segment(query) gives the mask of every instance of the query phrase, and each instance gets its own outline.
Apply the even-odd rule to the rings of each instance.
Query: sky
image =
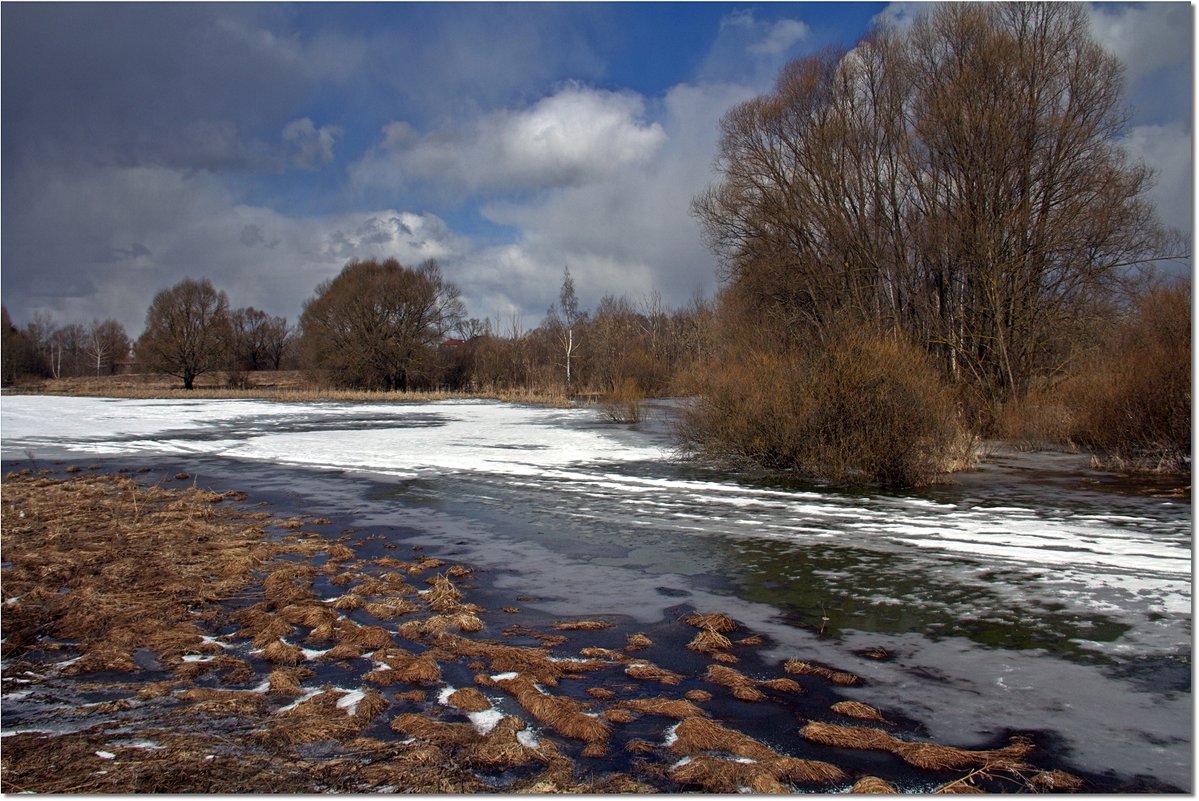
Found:
[[[568,267],[583,309],[593,309],[606,293],[640,302],[655,292],[671,307],[717,287],[717,264],[688,205],[713,180],[719,119],[732,105],[768,91],[786,62],[831,46],[851,47],[878,17],[902,24],[923,7],[913,3],[9,3],[0,4],[0,296],[18,326],[45,312],[59,324],[115,318],[137,337],[154,294],[186,277],[210,279],[235,307],[252,306],[297,321],[305,300],[352,259],[395,257],[408,266],[433,257],[461,291],[471,317],[491,318],[499,330],[535,327],[555,298]],[[1126,63],[1130,117],[1123,143],[1131,156],[1154,167],[1159,177],[1150,197],[1163,221],[1192,235],[1192,9],[1185,3],[1090,5],[1094,37]]]

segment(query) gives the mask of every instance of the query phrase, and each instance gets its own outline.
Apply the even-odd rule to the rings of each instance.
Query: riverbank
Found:
[[[709,792],[871,789],[1093,789],[1033,739],[1008,732],[984,748],[961,749],[931,742],[903,711],[848,702],[838,689],[862,682],[851,665],[817,665],[798,652],[783,660],[762,658],[771,642],[717,611],[681,608],[655,625],[617,616],[556,618],[537,611],[536,599],[497,585],[472,565],[439,558],[435,544],[393,526],[353,527],[350,520],[308,515],[301,498],[248,496],[239,489],[206,488],[181,471],[168,474],[113,465],[67,465],[10,472],[4,480],[4,790],[52,792],[490,792]]]
[[[198,376],[193,390],[184,390],[179,380],[168,375],[146,373],[105,376],[26,380],[4,390],[6,395],[41,395],[173,400],[190,399],[268,400],[286,402],[320,402],[418,403],[445,400],[481,399],[569,408],[577,401],[594,404],[596,396],[568,396],[561,389],[519,389],[464,391],[380,391],[340,389],[319,384],[305,371],[283,370],[244,373],[234,383],[227,374],[219,371]]]

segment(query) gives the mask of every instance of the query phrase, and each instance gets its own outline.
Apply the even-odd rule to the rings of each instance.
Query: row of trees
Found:
[[[6,307],[3,311],[2,383],[9,385],[21,377],[58,378],[113,375],[120,372],[147,369],[178,376],[189,390],[198,376],[219,369],[235,375],[248,371],[280,368],[292,342],[292,330],[283,317],[273,317],[252,307],[230,310],[226,294],[217,291],[208,280],[187,280],[157,294],[147,314],[146,330],[135,343],[117,320],[94,321],[88,327],[75,323],[58,326],[48,314],[38,314],[22,329],[13,323]]]
[[[638,303],[626,297],[605,296],[591,313],[580,304],[569,269],[565,270],[559,298],[536,328],[525,330],[518,316],[501,332],[493,321],[468,318],[458,287],[446,279],[434,259],[410,268],[390,259],[349,262],[337,276],[320,284],[305,303],[296,328],[253,307],[232,309],[227,295],[206,280],[187,279],[156,294],[146,314],[145,330],[134,343],[114,321],[58,329],[43,316],[19,330],[5,316],[5,382],[23,374],[54,377],[113,373],[120,369],[151,370],[178,377],[189,390],[202,375],[223,371],[231,384],[243,384],[248,372],[289,367],[310,370],[315,381],[340,387],[391,390],[442,388],[482,391],[545,391],[602,394],[624,389],[640,395],[670,393],[685,366],[709,350],[710,307],[699,297],[682,310],[668,310],[656,292]],[[97,339],[108,332],[112,341]]]
[[[3,384],[11,384],[20,375],[34,375],[58,378],[91,375],[111,375],[129,360],[131,343],[122,325],[114,320],[94,321],[88,327],[77,323],[58,327],[49,315],[39,313],[23,330],[14,325],[6,307],[2,311],[2,355]]]

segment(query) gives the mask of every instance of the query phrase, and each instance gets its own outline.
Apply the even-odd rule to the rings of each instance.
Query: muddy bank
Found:
[[[617,616],[557,618],[538,610],[537,601],[469,565],[439,557],[438,544],[399,524],[355,528],[352,516],[314,516],[285,488],[245,496],[240,489],[207,487],[182,471],[126,472],[98,464],[8,475],[4,483],[4,790],[11,791],[361,792],[398,789],[417,792],[554,791],[628,792],[842,790],[852,788],[1034,790],[1172,789],[1143,783],[1132,786],[1073,770],[1044,736],[1005,731],[984,747],[930,742],[922,725],[899,710],[848,702],[839,689],[861,682],[851,665],[819,665],[800,655],[766,659],[771,640],[711,610],[679,605],[655,623]]]

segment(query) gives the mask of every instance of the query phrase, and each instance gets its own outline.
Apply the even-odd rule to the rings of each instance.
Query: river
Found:
[[[796,654],[859,673],[866,681],[845,695],[919,720],[935,740],[967,747],[1013,730],[1040,732],[1068,764],[1119,785],[1192,790],[1191,611],[1191,498],[1166,482],[1139,486],[1089,468],[1086,456],[995,451],[981,469],[922,492],[845,491],[714,471],[677,458],[670,434],[671,403],[650,403],[644,422],[631,426],[604,422],[595,410],[542,408],[482,401],[396,404],[189,400],[124,400],[6,395],[0,403],[0,443],[5,464],[34,461],[185,466],[197,481],[301,497],[313,513],[331,509],[367,525],[398,525],[420,532],[434,550],[492,571],[497,580],[552,615],[622,615],[651,625],[682,604],[727,614],[768,637],[777,659]],[[888,654],[885,660],[863,658],[867,650]]]

